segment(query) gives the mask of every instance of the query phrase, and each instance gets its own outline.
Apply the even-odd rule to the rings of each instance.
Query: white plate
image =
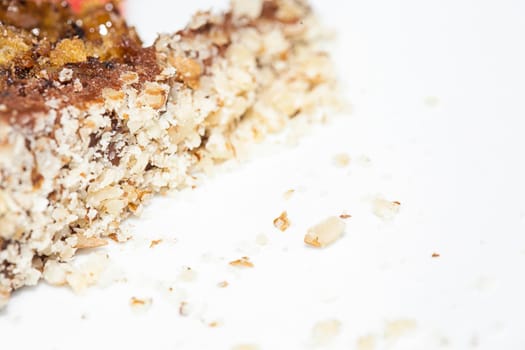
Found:
[[[337,116],[327,125],[318,125],[294,147],[268,142],[251,162],[233,165],[195,190],[185,191],[173,198],[156,198],[141,219],[127,222],[135,238],[129,243],[108,248],[113,270],[120,270],[127,282],[92,288],[82,296],[43,284],[17,292],[6,310],[0,313],[0,349],[93,349],[97,348],[152,349],[229,349],[238,344],[256,344],[262,349],[297,349],[313,347],[312,327],[321,320],[339,320],[341,332],[325,348],[356,349],[359,337],[372,335],[378,349],[522,349],[525,345],[525,314],[523,273],[525,266],[525,170],[524,164],[525,72],[525,4],[519,0],[355,1],[318,0],[314,2],[324,20],[339,33],[339,48],[333,52],[354,111],[350,116]],[[129,1],[129,18],[150,42],[157,31],[172,31],[181,27],[193,11],[218,4],[212,1],[136,1]],[[337,215],[346,209],[351,215],[344,238],[323,251],[310,249],[303,244],[305,229],[329,215]],[[402,202],[400,213],[391,221],[384,221],[373,215],[370,200],[375,195]],[[154,299],[151,309],[138,314],[128,306],[131,296]],[[285,209],[293,223],[287,232],[276,231],[271,221]],[[254,269],[236,270],[227,263],[247,254],[255,264]],[[347,168],[334,167],[332,157],[344,151],[353,159]],[[194,281],[183,281],[179,275],[187,265],[197,273]],[[267,246],[258,246],[255,238],[262,233],[268,238]],[[179,315],[180,301],[188,302],[188,316]],[[165,241],[150,250],[149,240],[161,238]],[[399,336],[387,336],[397,326],[406,330]],[[288,201],[282,197],[287,189],[297,190]],[[217,283],[227,280],[230,286],[218,289]]]

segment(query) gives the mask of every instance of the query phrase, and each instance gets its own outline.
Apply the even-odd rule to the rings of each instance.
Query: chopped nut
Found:
[[[77,242],[75,246],[74,247],[78,249],[96,248],[99,247],[104,246],[108,244],[107,240],[97,237],[86,237],[82,234],[78,234],[77,237]]]
[[[216,285],[220,288],[225,288],[230,284],[226,281],[221,281],[223,282],[220,282]]]
[[[346,226],[344,222],[338,217],[333,216],[329,217],[316,225],[308,229],[307,233],[304,238],[305,243],[314,247],[324,247],[334,242],[340,238],[344,231]]]
[[[285,232],[284,231],[289,228],[290,224],[290,222],[288,218],[287,213],[288,212],[284,211],[280,214],[281,215],[273,220],[273,225],[281,231]]]
[[[385,331],[385,339],[395,339],[400,337],[414,330],[417,326],[416,321],[411,319],[402,319],[393,321],[387,323]]]
[[[160,239],[156,239],[158,240],[152,240],[150,243],[149,247],[152,248],[156,246],[162,242],[164,240]]]
[[[440,257],[440,254],[435,252],[433,253],[432,254],[432,258],[436,258]]]
[[[335,155],[333,161],[335,166],[340,167],[345,167],[349,165],[350,163],[350,158],[348,154],[344,153],[340,153],[340,154]]]
[[[312,338],[315,344],[324,345],[328,343],[340,333],[341,327],[341,322],[335,319],[326,320],[317,322],[314,326],[312,330]]]
[[[396,214],[398,214],[400,209],[401,203],[398,201],[389,201],[385,199],[381,198],[374,199],[372,204],[373,206],[373,213],[378,217],[385,220],[390,220],[394,218]]]
[[[242,257],[242,258],[232,261],[229,263],[231,266],[240,267],[253,268],[254,266],[254,264],[250,261],[248,257]]]
[[[177,79],[181,81],[191,88],[194,89],[198,88],[201,74],[202,74],[202,69],[199,63],[193,59],[179,56],[170,56],[169,60],[171,64],[177,71]]]
[[[150,307],[152,303],[152,299],[150,298],[143,298],[131,297],[130,301],[130,305],[134,310],[139,311],[144,311],[150,308]]]

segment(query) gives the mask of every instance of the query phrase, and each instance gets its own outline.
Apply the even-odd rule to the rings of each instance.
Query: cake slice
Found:
[[[216,163],[232,158],[248,143],[262,139],[266,134],[280,130],[293,118],[319,118],[321,109],[334,103],[334,77],[328,57],[318,46],[322,39],[321,32],[309,6],[302,0],[233,0],[231,10],[223,14],[204,12],[197,13],[186,28],[174,34],[159,36],[153,46],[144,48],[134,29],[127,26],[114,4],[85,7],[80,13],[75,13],[62,3],[14,0],[0,0],[0,192],[0,304],[6,304],[12,291],[23,286],[36,284],[42,277],[56,284],[66,283],[65,267],[78,249],[105,245],[107,237],[118,237],[120,221],[139,212],[151,196],[193,185],[195,174]]]

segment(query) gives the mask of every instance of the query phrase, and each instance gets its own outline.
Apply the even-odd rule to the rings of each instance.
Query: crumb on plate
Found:
[[[278,229],[283,232],[287,230],[289,227],[291,223],[290,222],[286,211],[284,211],[280,214],[281,215],[273,220],[273,225]]]
[[[376,197],[372,202],[372,210],[374,215],[384,220],[390,220],[394,218],[399,212],[401,204],[399,201],[390,201],[380,197]]]
[[[222,281],[220,282],[216,285],[220,288],[225,288],[230,284],[226,281]]]
[[[135,311],[145,311],[151,307],[152,303],[152,298],[139,298],[132,296],[129,303],[131,308]]]
[[[156,240],[152,240],[150,243],[149,247],[152,248],[160,244],[160,242],[161,244],[163,240],[162,239],[158,239]]]
[[[314,226],[308,229],[307,233],[304,238],[304,242],[309,245],[318,248],[324,247],[333,243],[339,239],[344,232],[346,225],[340,218],[335,216],[332,216],[325,219]]]
[[[295,189],[290,189],[285,192],[284,192],[283,196],[285,200],[286,200],[290,199],[295,192]]]
[[[252,268],[254,267],[254,264],[250,261],[249,257],[241,257],[241,258],[230,262],[229,265],[237,267],[241,267]]]
[[[351,160],[348,154],[344,153],[338,153],[340,154],[336,154],[333,159],[333,162],[336,167],[343,168],[349,165]]]

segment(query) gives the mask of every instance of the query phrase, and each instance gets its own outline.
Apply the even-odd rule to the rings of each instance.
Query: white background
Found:
[[[318,321],[334,319],[341,321],[341,332],[325,348],[356,349],[358,337],[373,335],[377,349],[525,349],[525,190],[524,141],[525,95],[525,4],[521,1],[446,0],[348,1],[313,1],[324,22],[338,32],[338,48],[333,52],[353,113],[334,117],[328,125],[317,125],[294,146],[269,141],[252,161],[231,165],[196,189],[171,197],[155,199],[141,219],[126,223],[135,238],[126,244],[108,247],[112,268],[128,281],[92,288],[79,297],[66,289],[43,285],[18,292],[0,316],[0,349],[92,349],[96,348],[153,349],[229,349],[238,344],[255,344],[261,349],[298,349],[314,347],[311,330]],[[220,4],[213,1],[136,1],[129,1],[129,18],[149,41],[157,31],[172,31],[181,27],[193,11]],[[302,241],[306,229],[328,215],[337,215],[346,209],[351,215],[344,238],[325,250],[308,249]],[[373,215],[369,199],[378,196],[402,202],[400,214],[387,223]],[[396,339],[385,339],[385,329],[395,320],[415,321],[415,329]],[[284,234],[272,227],[272,219],[287,209],[292,225]],[[152,308],[140,314],[129,306],[130,297],[153,298]],[[248,254],[256,267],[242,270],[227,266],[228,262]],[[333,156],[344,151],[353,159],[347,169],[333,166]],[[194,281],[186,281],[178,275],[188,265],[196,274]],[[188,302],[189,316],[179,316],[180,301]],[[257,245],[256,236],[262,233],[269,239],[266,246]],[[149,249],[150,239],[164,238],[160,245]],[[289,200],[282,198],[287,189],[297,190]],[[217,288],[217,282],[228,280],[228,288]],[[430,97],[438,103],[433,107],[426,102]]]

